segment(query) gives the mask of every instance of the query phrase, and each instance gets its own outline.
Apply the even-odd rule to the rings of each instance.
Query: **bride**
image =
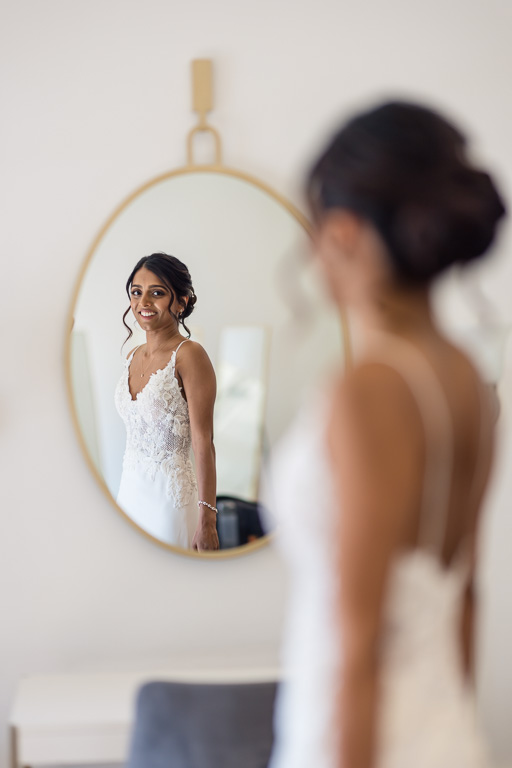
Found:
[[[193,310],[196,300],[188,268],[176,258],[159,252],[140,259],[130,274],[126,286],[130,304],[122,319],[131,337],[132,333],[125,320],[130,310],[146,334],[146,343],[132,350],[127,357],[124,370],[115,392],[116,407],[126,426],[127,439],[117,503],[143,529],[156,538],[172,545],[204,551],[219,549],[216,527],[216,478],[213,436],[213,413],[216,390],[215,373],[203,346],[180,334],[180,325],[188,332],[185,320]],[[191,447],[195,458],[196,474],[191,463]]]
[[[431,284],[444,269],[483,257],[493,240],[504,206],[490,176],[474,166],[467,155],[465,139],[458,129],[434,111],[410,103],[388,103],[356,116],[340,129],[314,166],[308,179],[308,194],[315,224],[314,245],[334,304],[348,308],[361,338],[360,352],[349,373],[334,380],[304,412],[274,459],[280,483],[273,503],[282,520],[279,540],[292,569],[292,590],[284,657],[288,679],[280,693],[276,717],[277,735],[271,768],[472,768],[481,764],[482,749],[473,720],[474,586],[482,503],[492,465],[493,417],[486,389],[470,361],[440,331],[430,303]]]

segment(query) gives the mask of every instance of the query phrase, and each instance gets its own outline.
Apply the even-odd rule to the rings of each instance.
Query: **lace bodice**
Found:
[[[127,436],[125,453],[123,459],[123,470],[143,472],[153,480],[160,470],[167,477],[167,490],[176,507],[183,507],[189,502],[197,487],[191,459],[191,435],[188,405],[182,395],[175,373],[176,357],[179,346],[173,353],[168,364],[151,375],[145,387],[132,399],[129,387],[129,370],[135,349],[126,361],[124,370],[115,391],[115,405],[126,426]]]

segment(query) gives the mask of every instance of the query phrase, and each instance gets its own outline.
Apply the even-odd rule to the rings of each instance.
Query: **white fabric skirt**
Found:
[[[150,478],[147,474],[132,469],[129,471],[123,470],[118,495],[116,501],[123,511],[139,526],[145,531],[165,543],[185,548],[191,548],[194,534],[196,530],[199,518],[198,500],[197,493],[193,494],[189,502],[183,507],[176,507],[173,498],[167,492],[167,477],[160,470],[154,479]]]

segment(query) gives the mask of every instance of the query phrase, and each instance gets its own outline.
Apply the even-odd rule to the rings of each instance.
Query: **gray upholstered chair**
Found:
[[[275,683],[225,684],[192,684],[165,682],[152,682],[144,685],[137,695],[136,716],[127,768],[266,768],[270,755],[273,735],[272,726],[274,700],[277,687]]]

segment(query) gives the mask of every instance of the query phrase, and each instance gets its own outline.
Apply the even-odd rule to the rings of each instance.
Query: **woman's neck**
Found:
[[[365,337],[376,332],[384,332],[407,338],[423,338],[438,334],[431,310],[429,290],[425,288],[405,290],[393,287],[381,292],[379,296],[363,302],[352,308],[361,334]]]
[[[168,347],[170,348],[174,346],[181,336],[177,327],[173,328],[167,328],[146,332],[146,354],[151,355],[157,351]]]

